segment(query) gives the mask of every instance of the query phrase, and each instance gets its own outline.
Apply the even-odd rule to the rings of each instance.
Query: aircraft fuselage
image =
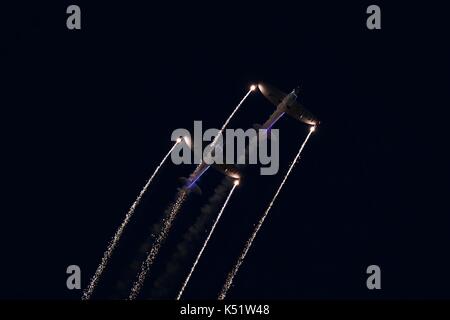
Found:
[[[282,118],[286,112],[290,109],[290,105],[294,105],[295,100],[296,102],[297,96],[294,89],[293,91],[284,97],[282,101],[277,105],[277,109],[276,110],[271,116],[261,127],[261,128],[265,129],[270,130],[276,122]]]

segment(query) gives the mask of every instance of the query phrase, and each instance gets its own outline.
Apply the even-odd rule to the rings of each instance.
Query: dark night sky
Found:
[[[256,240],[231,289],[229,298],[450,298],[449,255],[448,163],[444,159],[448,144],[443,112],[448,108],[449,72],[448,31],[440,4],[380,4],[382,11],[382,31],[369,31],[365,25],[367,3],[341,3],[289,4],[173,4],[165,6],[138,3],[82,3],[82,31],[67,31],[65,8],[72,3],[19,5],[1,11],[1,58],[3,83],[1,96],[2,176],[1,273],[0,298],[79,298],[82,293],[65,289],[65,268],[77,263],[83,271],[83,289],[96,268],[107,243],[148,177],[171,145],[170,136],[175,128],[191,128],[194,120],[204,120],[204,127],[220,127],[252,82],[265,81],[287,92],[300,83],[302,90],[300,101],[321,119],[323,124],[312,138]],[[277,125],[280,130],[281,167],[278,176],[260,177],[251,167],[236,191],[186,291],[186,298],[215,298],[251,230],[265,209],[307,132],[307,127],[285,116]],[[129,281],[134,280],[133,262],[143,258],[139,250],[177,190],[179,176],[187,176],[195,167],[166,165],[131,222],[94,298],[125,298]],[[154,281],[168,269],[166,263],[222,176],[211,170],[199,182],[206,195],[200,197],[192,196],[186,203],[140,297],[155,298]],[[259,94],[251,95],[230,126],[248,128],[255,122],[264,122],[273,111],[273,106]],[[382,267],[382,291],[367,291],[365,268],[372,263]],[[173,298],[192,262],[193,256],[181,263],[165,297]]]

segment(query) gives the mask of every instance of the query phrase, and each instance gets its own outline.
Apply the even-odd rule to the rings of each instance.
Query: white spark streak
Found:
[[[89,286],[84,291],[82,296],[82,300],[89,300],[94,290],[98,283],[99,279],[104,271],[112,254],[118,243],[120,239],[125,228],[129,222],[136,209],[140,202],[143,196],[147,190],[160,169],[166,161],[169,156],[181,140],[177,140],[177,141],[172,147],[162,160],[144,186],[140,192],[138,196],[130,208],[121,224],[117,229],[115,234],[109,243],[100,263],[97,268],[96,271],[91,279]]]
[[[181,297],[194,271],[209,241],[211,236],[215,230],[216,226],[220,219],[224,210],[225,209],[232,194],[234,190],[238,184],[235,183],[232,188],[227,197],[214,223],[201,249],[198,254],[196,259],[188,275],[183,284],[181,289],[178,294],[177,299],[178,301]]]
[[[310,130],[306,138],[300,148],[296,156],[290,166],[287,172],[277,190],[269,205],[265,211],[263,215],[256,226],[253,233],[247,241],[241,254],[237,262],[231,271],[228,275],[224,285],[218,297],[218,300],[223,300],[231,286],[236,275],[248,252],[255,238],[266,218],[279,194],[285,183],[293,168],[300,158],[301,153],[313,131],[314,130]]]

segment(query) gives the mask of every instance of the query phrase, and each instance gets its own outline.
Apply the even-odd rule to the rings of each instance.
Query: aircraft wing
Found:
[[[257,85],[259,89],[264,96],[276,106],[283,100],[286,95],[287,94],[274,87],[264,83],[261,83]]]
[[[317,125],[319,122],[315,116],[302,105],[298,102],[296,100],[293,104],[287,105],[283,112],[287,113],[290,116],[301,122],[311,125]],[[264,83],[260,83],[258,86],[259,89],[264,96],[276,106],[283,100],[286,94],[274,87]],[[278,111],[277,109],[275,112],[267,122],[273,123],[270,121],[276,120],[276,114]]]
[[[301,122],[311,125],[317,125],[319,122],[313,114],[302,105],[300,103],[296,102],[294,104],[287,106],[286,111],[285,111],[287,114]]]
[[[225,175],[234,179],[239,179],[240,176],[239,173],[238,169],[233,165],[225,164],[213,164],[212,167],[214,168]]]

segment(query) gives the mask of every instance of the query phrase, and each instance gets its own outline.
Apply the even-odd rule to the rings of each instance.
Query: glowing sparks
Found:
[[[310,127],[310,132],[314,132],[316,130],[316,126],[314,125]]]
[[[296,156],[290,166],[288,170],[276,192],[272,200],[259,221],[254,230],[252,234],[245,244],[243,251],[239,257],[237,262],[234,267],[228,275],[224,285],[218,297],[219,300],[223,300],[231,286],[236,275],[248,252],[255,238],[266,218],[279,194],[285,183],[293,168],[300,158],[301,153],[313,131],[314,130],[310,130],[306,138],[300,148]]]
[[[178,295],[177,300],[180,298],[184,290],[184,289],[188,282],[203,252],[203,251],[207,244],[211,235],[213,232],[217,223],[221,216],[223,211],[225,208],[231,195],[235,188],[239,183],[239,177],[237,174],[233,187],[220,212],[201,250],[188,276],[183,285],[183,286]],[[252,92],[256,89],[256,85],[252,85],[249,90],[246,94],[238,104],[222,126],[219,132],[211,144],[212,149],[214,149],[217,142],[220,137],[223,133],[228,124],[250,94]]]
[[[129,300],[133,300],[136,299],[141,289],[149,271],[160,249],[166,238],[177,215],[180,210],[182,205],[187,197],[188,191],[184,189],[180,189],[178,193],[175,202],[170,206],[169,213],[163,220],[163,226],[158,236],[155,240],[152,247],[147,256],[141,267],[140,272],[132,288],[129,296]],[[199,164],[191,175],[191,176],[195,176],[201,168],[201,164]]]
[[[130,208],[121,224],[118,228],[116,232],[113,237],[109,243],[100,263],[96,270],[88,286],[84,291],[82,296],[82,300],[89,300],[99,280],[107,265],[109,260],[121,237],[125,228],[129,222],[136,209],[140,202],[143,196],[147,190],[160,169],[180,141],[177,141],[172,147],[169,151],[164,157],[140,192],[138,196]]]
[[[235,108],[223,125],[219,132],[213,141],[211,145],[212,149],[213,149],[219,138],[222,134],[224,130],[227,126],[230,121],[233,117],[234,115],[240,108],[243,103],[247,98],[253,90],[250,87],[250,89],[246,94]]]
[[[173,222],[181,207],[186,198],[187,194],[185,190],[180,190],[178,194],[177,198],[171,207],[169,214],[164,218],[163,223],[162,229],[159,234],[141,267],[141,269],[136,281],[134,283],[129,296],[129,299],[132,300],[136,299],[140,291],[147,276],[149,270],[153,263],[155,258],[157,255],[169,232]]]
[[[207,237],[189,273],[183,284],[181,289],[178,294],[177,299],[178,300],[180,299],[193,273],[202,255],[204,250],[209,242],[210,238],[214,231],[218,222],[219,222],[223,212],[227,205],[235,188],[236,188],[239,183],[239,180],[235,180],[234,184],[225,201]]]

